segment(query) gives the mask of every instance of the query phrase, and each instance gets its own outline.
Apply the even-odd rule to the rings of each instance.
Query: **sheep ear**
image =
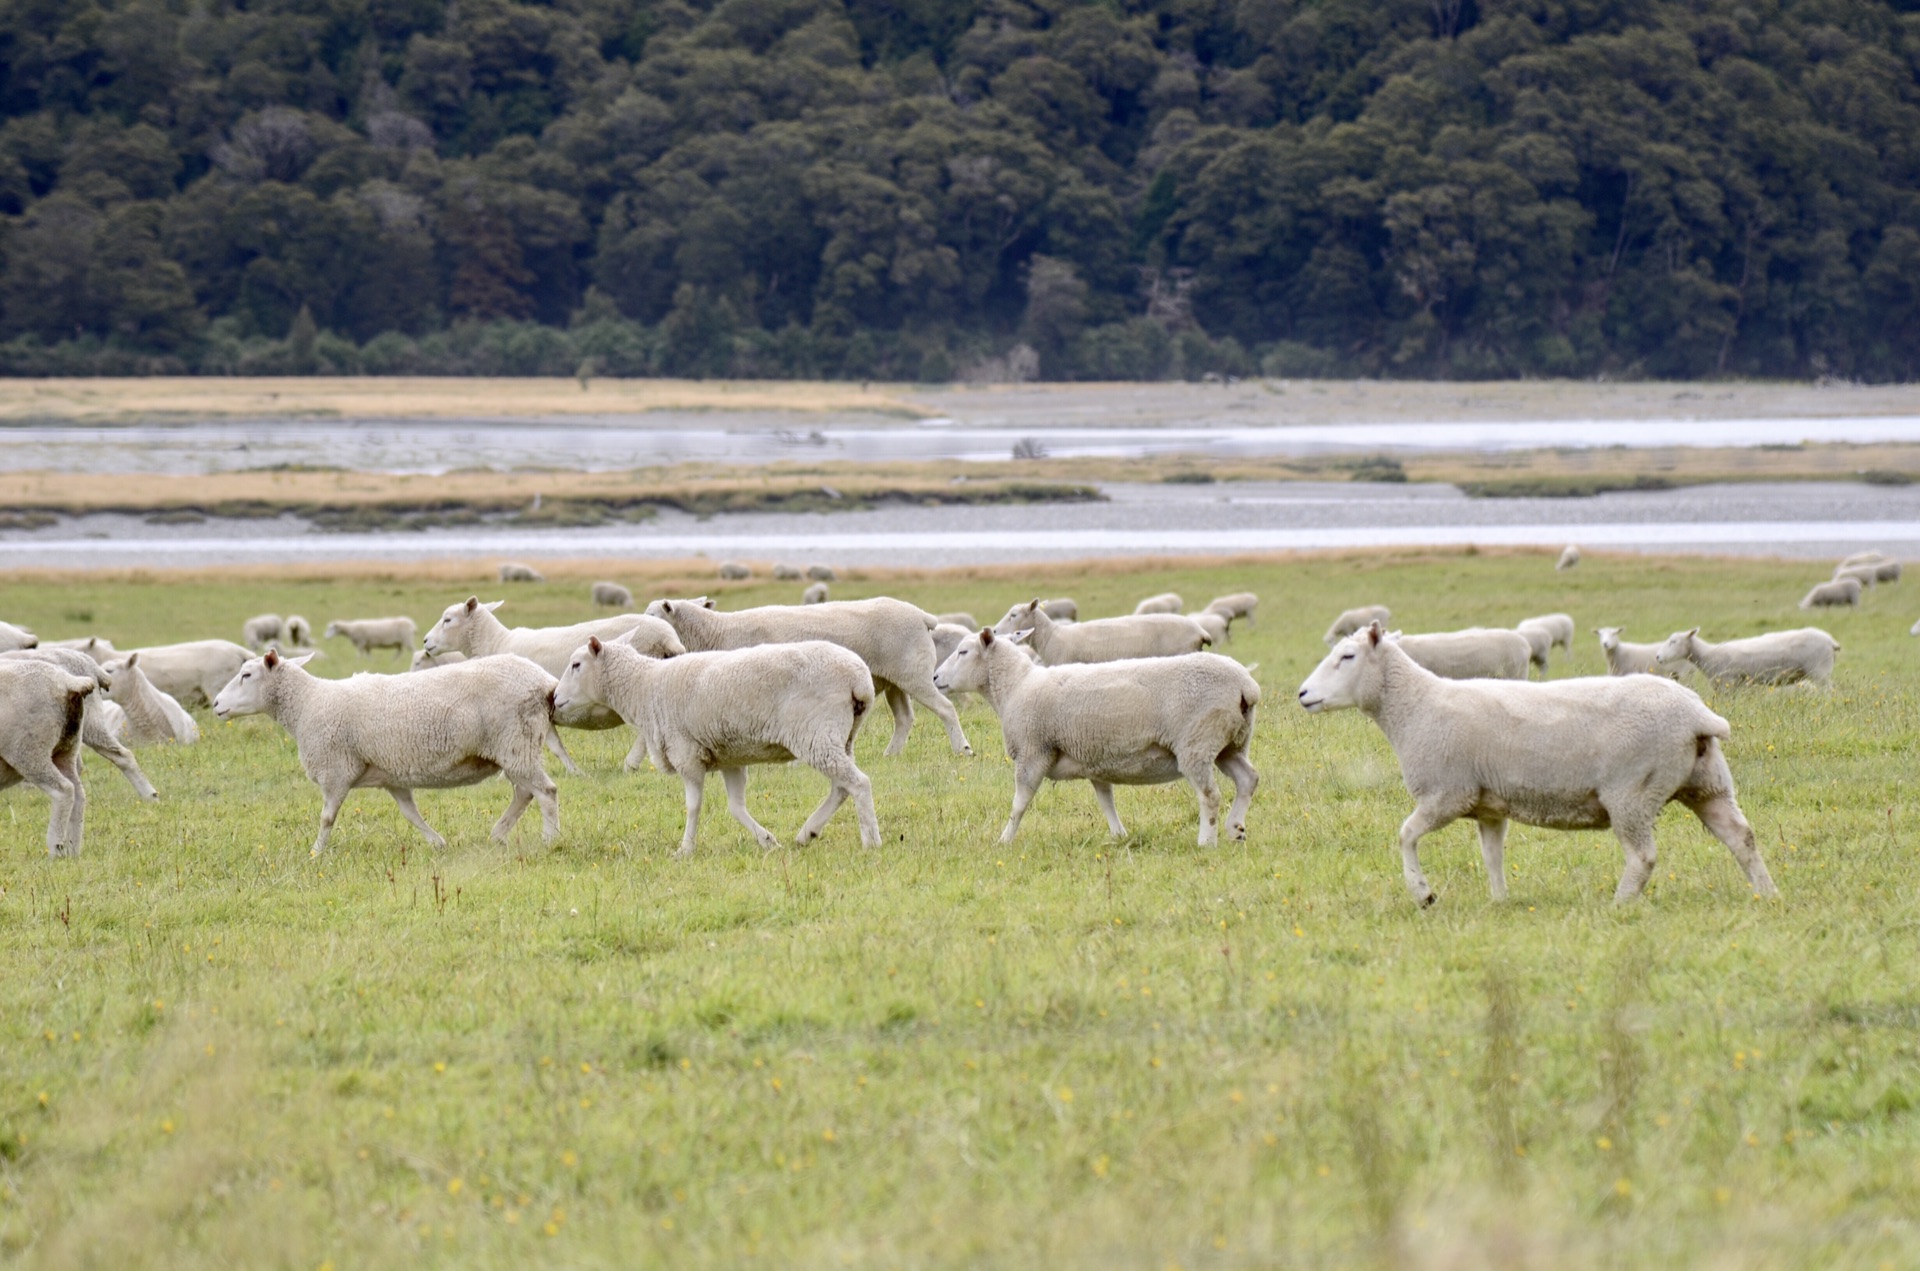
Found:
[[[474,611],[478,608],[479,603],[477,599],[477,595],[472,595],[466,600],[464,606],[466,610],[470,613]]]
[[[132,667],[136,665],[138,660],[139,652],[133,652],[128,655],[123,664],[123,667]]]
[[[276,649],[270,647],[265,654],[263,660],[265,667],[269,670],[276,669],[279,665],[281,660]]]
[[[590,635],[587,645],[590,654],[597,657],[602,653],[603,645],[597,636]]]
[[[1686,633],[1690,637],[1697,636],[1700,629],[1697,625]]]
[[[1032,629],[1028,628],[1015,631],[1011,633],[1006,637],[1009,643],[1018,644],[1025,643],[1032,634]]]
[[[489,611],[494,611],[501,607],[505,603],[504,600],[498,600],[491,602],[487,602],[483,607]]]
[[[995,642],[996,638],[994,631],[990,628],[983,628],[980,633],[980,639],[983,648],[989,647]]]
[[[1379,622],[1370,623],[1366,633],[1368,638],[1370,647],[1377,647],[1382,640],[1382,632]]]
[[[292,667],[302,667],[320,654],[316,652],[297,658],[281,658],[282,665]]]
[[[1035,597],[1030,600],[1028,607],[1037,611],[1041,606],[1041,601],[1039,597]]]
[[[717,603],[708,597],[701,597],[699,602],[703,608],[710,610],[717,610]]]
[[[662,612],[668,614],[673,612],[673,600],[662,600],[660,603],[662,607]]]

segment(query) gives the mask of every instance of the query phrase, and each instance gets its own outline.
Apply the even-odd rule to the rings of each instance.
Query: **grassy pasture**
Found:
[[[543,849],[532,816],[506,848],[484,836],[507,795],[499,783],[419,797],[452,846],[434,855],[382,794],[355,794],[322,861],[307,858],[320,803],[277,725],[203,719],[204,743],[141,753],[165,801],[148,807],[96,759],[86,856],[54,864],[42,852],[46,800],[20,788],[0,796],[0,1262],[27,1267],[691,1266],[1915,1266],[1920,1255],[1920,921],[1909,864],[1920,829],[1911,790],[1920,708],[1903,586],[1821,620],[1845,645],[1834,691],[1753,691],[1710,699],[1735,725],[1728,756],[1782,898],[1755,902],[1726,852],[1678,807],[1661,820],[1661,865],[1646,902],[1618,911],[1609,902],[1621,859],[1611,835],[1512,831],[1512,901],[1489,902],[1469,825],[1431,836],[1424,856],[1440,904],[1417,912],[1400,879],[1392,836],[1410,806],[1384,738],[1357,713],[1309,719],[1290,700],[1334,611],[1384,601],[1410,631],[1569,610],[1583,631],[1572,670],[1598,673],[1597,624],[1644,639],[1699,621],[1716,638],[1803,623],[1793,604],[1818,570],[1800,563],[1595,557],[1563,576],[1542,556],[1419,553],[1231,565],[1006,571],[841,583],[837,595],[890,592],[989,619],[1026,594],[1075,594],[1087,615],[1121,611],[1149,591],[1262,593],[1261,625],[1231,646],[1264,685],[1250,842],[1202,852],[1184,786],[1119,791],[1131,838],[1111,844],[1085,785],[1049,786],[1011,849],[994,844],[1010,800],[1010,769],[983,704],[962,708],[978,757],[957,759],[924,714],[903,757],[884,760],[885,717],[860,738],[887,843],[862,850],[848,808],[815,846],[764,857],[728,817],[714,781],[697,858],[671,862],[683,815],[677,780],[618,771],[625,733],[567,734],[587,776],[561,779],[562,838]],[[0,582],[0,615],[50,638],[93,631],[133,644],[235,632],[251,612],[432,617],[475,587],[438,577]],[[756,769],[749,799],[768,828],[790,837],[823,791],[810,769]],[[514,586],[504,618],[535,625],[585,614],[583,585]],[[314,668],[343,675],[362,664],[337,640]],[[727,591],[727,606],[789,596],[785,584]]]

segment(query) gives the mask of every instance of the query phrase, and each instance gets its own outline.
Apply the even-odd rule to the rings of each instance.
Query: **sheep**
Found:
[[[1849,555],[1839,562],[1837,568],[1844,568],[1864,564],[1876,564],[1889,559],[1883,552],[1876,550],[1868,550]]]
[[[154,687],[187,707],[211,703],[214,697],[253,654],[248,650],[227,640],[209,639],[126,651],[122,657],[138,652],[140,669]]]
[[[1552,642],[1551,634],[1544,629],[1517,627],[1516,631],[1527,641],[1529,648],[1529,665],[1540,669],[1542,678],[1546,678],[1548,667],[1548,659]]]
[[[1861,601],[1863,586],[1859,578],[1850,576],[1815,585],[1799,602],[1799,609],[1806,610],[1817,607],[1858,606]]]
[[[0,621],[0,652],[37,647],[39,641],[32,632],[22,627]]]
[[[1899,581],[1902,575],[1902,564],[1897,560],[1884,560],[1875,564],[1875,582],[1892,582]]]
[[[948,622],[941,619],[932,631],[935,665],[940,665],[965,638],[974,632],[968,626]]]
[[[610,581],[600,581],[592,584],[591,593],[592,604],[602,607],[631,608],[633,601],[631,591],[624,586]]]
[[[1415,663],[1443,678],[1462,680],[1480,678],[1525,680],[1532,660],[1532,647],[1527,638],[1516,631],[1504,629],[1470,628],[1450,632],[1403,635],[1395,631],[1391,636]]]
[[[1854,581],[1860,584],[1862,588],[1872,588],[1878,580],[1878,566],[1871,564],[1836,568],[1833,577],[1833,581]]]
[[[958,626],[969,631],[978,630],[981,624],[977,621],[971,613],[963,611],[955,611],[936,615],[937,622],[941,624]]]
[[[63,648],[81,652],[96,662],[101,662],[117,655],[117,651],[110,641],[100,637],[90,636],[41,643],[41,648]]]
[[[436,654],[427,652],[424,648],[414,651],[409,668],[409,672],[417,672],[466,661],[466,655],[452,650],[444,650]]]
[[[718,569],[718,576],[724,580],[750,580],[754,573],[750,567],[742,563],[732,561],[722,562]]]
[[[267,644],[277,641],[281,635],[284,621],[279,614],[261,614],[247,620],[242,626],[243,642],[249,649],[257,651],[264,649]]]
[[[1373,625],[1337,644],[1298,690],[1298,701],[1310,714],[1357,707],[1381,728],[1400,763],[1406,787],[1417,805],[1398,833],[1405,880],[1418,905],[1435,903],[1416,851],[1422,836],[1465,816],[1476,820],[1492,899],[1506,899],[1504,848],[1508,820],[1554,829],[1613,829],[1626,859],[1614,900],[1628,902],[1640,896],[1656,862],[1654,823],[1665,804],[1678,800],[1729,848],[1756,896],[1776,892],[1741,809],[1721,746],[1731,727],[1684,686],[1653,676],[1576,678],[1546,683],[1453,682],[1430,674]]]
[[[374,649],[390,648],[404,654],[413,646],[417,630],[414,620],[405,616],[383,618],[330,621],[324,631],[324,638],[344,637],[348,639],[363,657],[370,656]]]
[[[1516,624],[1515,630],[1529,641],[1531,662],[1540,669],[1543,679],[1548,672],[1551,650],[1556,645],[1563,647],[1570,656],[1575,625],[1572,617],[1562,612],[1524,619]]]
[[[1094,665],[1037,666],[1018,649],[1016,639],[984,630],[965,639],[941,665],[934,682],[945,692],[982,692],[999,718],[1015,778],[1012,810],[999,842],[1011,844],[1027,807],[1045,780],[1087,779],[1114,837],[1127,833],[1113,802],[1113,784],[1161,784],[1184,778],[1194,787],[1200,807],[1199,846],[1217,845],[1220,795],[1212,772],[1216,765],[1234,784],[1235,796],[1227,818],[1227,832],[1234,841],[1245,840],[1247,807],[1260,780],[1247,755],[1261,690],[1250,674],[1231,659],[1208,653]]]
[[[836,570],[825,564],[814,563],[806,567],[806,577],[812,580],[822,582],[832,582],[837,580]]]
[[[885,695],[896,725],[885,754],[897,755],[905,748],[914,720],[912,701],[919,701],[941,721],[955,754],[973,754],[952,704],[933,686],[933,617],[913,605],[893,598],[882,597],[858,601],[829,602],[812,607],[768,606],[727,613],[715,612],[704,599],[655,600],[647,609],[648,616],[668,621],[690,651],[712,651],[815,639],[826,640],[859,654],[867,666],[877,690]]]
[[[1169,613],[1178,614],[1184,610],[1184,599],[1175,592],[1163,592],[1140,601],[1132,612],[1136,615]]]
[[[51,662],[11,658],[0,662],[0,790],[25,781],[47,794],[51,803],[46,841],[50,857],[78,856],[82,846],[86,800],[80,769],[80,748],[87,701],[98,689],[95,677],[77,675]]]
[[[160,797],[121,735],[127,724],[124,710],[104,698],[103,691],[113,681],[111,673],[81,650],[43,647],[0,654],[0,659],[34,661],[55,666],[79,678],[92,678],[97,690],[87,697],[81,735],[82,744],[116,766],[141,800],[154,801]]]
[[[525,582],[538,583],[546,581],[544,575],[532,567],[522,563],[501,563],[498,569],[499,582]]]
[[[1078,614],[1077,603],[1069,598],[1044,599],[1039,602],[1041,610],[1058,625],[1076,623]],[[1020,616],[1026,612],[1029,602],[1020,602],[1011,606],[993,628],[997,634],[1009,634],[1021,628]]]
[[[312,855],[323,853],[342,803],[355,787],[387,789],[405,817],[438,849],[447,841],[424,820],[414,802],[414,789],[471,785],[501,772],[514,789],[513,797],[491,833],[503,843],[529,803],[538,801],[547,842],[559,831],[557,789],[541,763],[543,746],[577,772],[553,724],[554,677],[522,657],[481,657],[422,676],[388,676],[360,673],[346,680],[322,680],[303,669],[310,657],[286,658],[271,650],[248,661],[216,698],[213,711],[221,720],[266,713],[294,737],[304,771],[321,790],[324,804]]]
[[[197,724],[177,700],[155,688],[140,667],[140,654],[132,653],[106,667],[111,682],[103,686],[105,698],[123,710],[127,720],[126,741],[136,746],[154,742],[196,743],[200,736]]]
[[[647,657],[630,647],[592,637],[574,653],[554,695],[557,711],[598,705],[615,710],[638,734],[625,766],[632,771],[646,755],[662,772],[680,775],[685,787],[686,824],[677,859],[694,853],[707,774],[718,768],[725,784],[730,814],[769,852],[780,842],[751,816],[745,802],[749,765],[801,760],[827,777],[831,790],[795,836],[797,846],[813,841],[846,797],[854,799],[863,846],[874,848],[881,844],[870,779],[853,762],[853,741],[874,702],[875,685],[861,657],[835,644],[814,640],[687,654],[666,661]]]
[[[1602,627],[1595,630],[1608,668],[1608,674],[1614,676],[1646,673],[1680,680],[1687,670],[1685,664],[1669,667],[1657,665],[1656,657],[1660,645],[1648,643],[1633,643],[1622,641],[1619,637],[1624,628]]]
[[[1909,632],[1910,636],[1920,636],[1920,621],[1916,621],[1913,627],[1911,627]]]
[[[1013,608],[995,629],[996,634],[1008,635],[1020,631],[1031,631],[1029,639],[1044,665],[1109,662],[1117,660],[1173,656],[1195,652],[1212,643],[1205,629],[1191,617],[1175,614],[1132,615],[1072,624],[1055,623],[1037,599]]]
[[[290,648],[306,648],[312,645],[310,622],[301,615],[293,614],[286,617],[283,626],[283,633]]]
[[[815,582],[807,587],[802,594],[801,605],[813,605],[827,603],[830,597],[828,584],[824,582]]]
[[[1229,627],[1234,620],[1245,619],[1250,627],[1255,626],[1254,617],[1259,601],[1256,593],[1242,592],[1219,596],[1208,603],[1205,611],[1219,613],[1227,619]]]
[[[1210,645],[1217,646],[1229,641],[1230,620],[1228,616],[1211,610],[1203,610],[1190,616],[1206,632]]]
[[[1819,628],[1802,628],[1713,644],[1699,638],[1697,627],[1670,635],[1659,647],[1655,660],[1663,668],[1672,668],[1688,661],[1718,687],[1751,683],[1783,686],[1804,680],[1823,686],[1829,683],[1840,644]]]
[[[804,577],[803,571],[799,567],[789,564],[782,563],[772,566],[772,577],[777,580],[787,581],[798,580]]]
[[[1581,562],[1582,557],[1580,549],[1574,545],[1567,545],[1555,565],[1556,571],[1562,572],[1576,568]]]
[[[1347,636],[1377,621],[1384,630],[1391,619],[1391,612],[1386,606],[1374,605],[1347,610],[1337,617],[1322,638],[1326,645],[1331,646]]]
[[[508,629],[493,614],[505,601],[481,603],[474,596],[448,607],[437,624],[426,633],[423,649],[435,659],[450,649],[474,658],[510,652],[525,657],[556,677],[565,670],[573,650],[589,636],[624,640],[646,656],[671,657],[688,651],[669,624],[640,614],[629,613],[561,627]],[[591,709],[584,713],[566,712],[559,719],[561,726],[582,730],[603,730],[620,726],[619,715],[607,709]]]

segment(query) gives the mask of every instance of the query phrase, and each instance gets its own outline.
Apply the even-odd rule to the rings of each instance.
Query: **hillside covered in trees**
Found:
[[[1809,376],[1908,379],[1920,372],[1920,15],[1908,0],[314,0],[3,0],[0,30],[0,373],[161,371],[575,373],[768,376],[1134,378],[1219,374]]]

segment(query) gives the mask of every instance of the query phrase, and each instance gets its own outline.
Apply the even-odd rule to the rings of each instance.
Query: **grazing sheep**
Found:
[[[1567,545],[1559,557],[1555,567],[1556,571],[1566,571],[1578,567],[1581,562],[1582,557],[1580,549],[1573,545]]]
[[[409,669],[411,673],[459,663],[468,660],[465,654],[449,650],[444,650],[436,654],[423,649],[414,650]]]
[[[80,769],[80,747],[87,700],[98,689],[95,677],[77,675],[49,662],[27,659],[0,660],[0,790],[25,781],[48,795],[51,804],[46,842],[51,857],[78,856],[83,843],[86,800]]]
[[[38,638],[31,632],[24,628],[5,622],[0,622],[0,652],[38,647]]]
[[[1336,618],[1323,637],[1323,642],[1330,647],[1346,636],[1377,622],[1385,629],[1391,618],[1390,610],[1385,606],[1373,605],[1347,610]]]
[[[33,661],[55,666],[79,678],[93,680],[97,690],[87,698],[81,736],[82,744],[115,765],[142,800],[153,801],[160,797],[121,735],[127,724],[124,710],[104,698],[103,691],[112,681],[112,675],[100,664],[79,650],[43,647],[0,654],[0,659]]]
[[[295,614],[286,616],[283,627],[283,633],[289,647],[306,648],[312,644],[310,623],[303,616]]]
[[[448,607],[423,640],[425,651],[436,657],[446,650],[461,652],[473,659],[496,654],[516,654],[526,658],[556,677],[566,668],[573,651],[591,635],[607,640],[621,639],[647,656],[672,657],[687,651],[669,624],[643,615],[629,613],[561,627],[507,629],[493,613],[504,601],[481,603],[472,595],[465,601]],[[601,730],[620,726],[619,716],[610,710],[594,709],[582,714],[570,712],[559,717],[562,726],[584,730]]]
[[[1247,756],[1260,690],[1252,676],[1232,659],[1206,653],[1097,665],[1035,666],[1009,638],[984,630],[965,639],[941,665],[934,682],[945,692],[982,692],[999,718],[1016,779],[1012,810],[999,842],[1011,844],[1027,807],[1045,780],[1087,779],[1113,836],[1127,833],[1113,802],[1113,784],[1161,784],[1184,778],[1194,787],[1200,806],[1199,846],[1214,846],[1218,842],[1219,792],[1213,773],[1216,764],[1236,788],[1226,827],[1233,840],[1245,840],[1245,814],[1259,779]]]
[[[101,688],[106,699],[120,707],[127,717],[126,741],[135,746],[158,742],[196,743],[200,737],[197,723],[178,701],[154,687],[140,667],[141,655],[135,652],[105,667],[111,680]]]
[[[1394,750],[1416,808],[1400,828],[1399,840],[1406,884],[1421,906],[1435,900],[1416,853],[1422,836],[1465,816],[1477,821],[1491,895],[1497,902],[1507,896],[1503,845],[1509,820],[1554,829],[1613,829],[1626,858],[1615,901],[1626,902],[1640,896],[1657,860],[1653,828],[1663,806],[1678,800],[1730,849],[1756,896],[1776,893],[1749,826],[1736,801],[1733,781],[1720,747],[1730,726],[1684,687],[1654,676],[1576,678],[1548,683],[1453,682],[1433,676],[1373,626],[1338,643],[1299,689],[1298,700],[1311,713],[1356,707],[1376,722]]]
[[[438,849],[447,843],[422,817],[414,801],[413,790],[471,785],[501,772],[514,789],[513,798],[492,831],[494,839],[504,841],[530,802],[538,801],[548,842],[560,830],[556,786],[542,766],[542,747],[550,749],[577,773],[553,724],[554,677],[524,658],[509,656],[477,658],[430,675],[385,676],[362,673],[341,681],[319,679],[303,670],[309,656],[289,660],[272,650],[249,661],[217,697],[213,710],[221,720],[262,712],[281,724],[295,739],[303,769],[324,795],[319,833],[311,850],[316,857],[324,850],[342,803],[354,788],[387,789],[404,815]]]
[[[1686,670],[1685,664],[1670,667],[1658,665],[1656,657],[1660,644],[1634,643],[1622,641],[1619,637],[1624,628],[1605,627],[1596,629],[1609,675],[1654,674],[1676,679],[1681,679]]]
[[[1570,655],[1574,624],[1572,618],[1565,614],[1551,614],[1522,620],[1514,628],[1529,642],[1531,663],[1540,669],[1542,679],[1548,674],[1551,650],[1554,645],[1562,645]]]
[[[1415,663],[1443,678],[1461,680],[1480,678],[1525,680],[1532,660],[1532,647],[1527,638],[1517,631],[1505,629],[1470,628],[1451,632],[1404,635],[1395,631],[1391,637]]]
[[[1892,582],[1899,581],[1902,576],[1902,564],[1897,560],[1884,560],[1874,565],[1876,582]]]
[[[799,567],[788,564],[783,563],[772,566],[772,577],[777,580],[787,581],[798,580],[804,577],[804,573]]]
[[[624,586],[610,581],[600,581],[592,584],[591,593],[592,603],[597,606],[605,607],[630,608],[633,602],[630,590]]]
[[[830,599],[828,583],[823,582],[815,582],[804,590],[801,601],[802,605],[812,605],[826,603]]]
[[[752,568],[742,563],[729,561],[721,563],[718,569],[718,576],[725,580],[749,580],[753,575]]]
[[[1806,680],[1823,686],[1829,683],[1840,644],[1820,628],[1802,628],[1713,644],[1698,638],[1699,627],[1673,634],[1660,645],[1655,660],[1664,670],[1689,662],[1718,687],[1745,684],[1784,685]]]
[[[806,640],[825,640],[851,650],[865,661],[876,689],[886,696],[896,724],[886,754],[895,756],[903,750],[913,725],[912,701],[919,701],[942,722],[954,753],[972,755],[953,705],[933,686],[934,661],[932,631],[937,624],[931,615],[901,600],[882,597],[858,601],[830,602],[813,606],[768,606],[721,614],[709,607],[705,599],[653,601],[647,615],[669,622],[690,651],[713,651]]]
[[[1176,593],[1164,592],[1144,599],[1137,604],[1133,612],[1135,615],[1165,613],[1178,614],[1184,610],[1184,599]]]
[[[1044,666],[1074,663],[1093,663],[1179,655],[1199,651],[1211,642],[1206,630],[1191,617],[1175,614],[1132,615],[1072,624],[1055,623],[1037,599],[1014,607],[995,629],[996,634],[1009,635],[1023,630],[1032,632],[1028,638]]]
[[[1833,578],[1836,582],[1850,580],[1858,582],[1863,588],[1872,588],[1878,580],[1878,566],[1870,564],[1836,568]]]
[[[99,637],[89,636],[42,643],[39,647],[46,648],[62,648],[81,652],[96,662],[102,662],[117,655],[117,651],[110,641]]]
[[[632,771],[645,754],[662,772],[680,775],[685,787],[687,820],[677,858],[694,853],[707,773],[716,769],[722,774],[731,815],[769,852],[780,842],[751,816],[745,803],[749,765],[800,760],[829,779],[829,793],[796,835],[796,845],[814,840],[845,798],[854,799],[863,846],[877,847],[881,841],[869,778],[853,762],[853,742],[874,701],[875,686],[863,660],[851,651],[824,641],[809,641],[687,654],[666,661],[645,657],[632,648],[593,637],[574,653],[555,693],[556,710],[600,705],[615,710],[638,734],[626,765]]]
[[[1878,550],[1868,550],[1849,555],[1839,562],[1838,568],[1844,568],[1864,564],[1875,564],[1890,559],[1882,552]]]
[[[1210,645],[1217,646],[1229,641],[1230,620],[1227,615],[1208,609],[1189,616],[1206,632]]]
[[[348,639],[362,656],[370,656],[374,649],[391,648],[404,654],[413,645],[417,630],[414,620],[408,616],[386,618],[330,621],[324,631],[325,638],[343,637]]]
[[[247,649],[225,640],[209,639],[126,651],[122,657],[137,653],[141,670],[154,687],[188,708],[204,704],[210,705],[214,697],[252,655]]]
[[[1799,608],[1806,610],[1816,607],[1859,606],[1864,588],[1862,582],[1858,577],[1848,576],[1814,586],[1799,602]]]
[[[1256,593],[1243,592],[1224,595],[1216,598],[1208,603],[1205,611],[1218,613],[1228,619],[1229,628],[1233,621],[1244,619],[1250,627],[1255,626],[1254,617],[1259,601]]]
[[[958,626],[970,631],[978,630],[981,624],[977,622],[972,614],[964,611],[956,611],[936,615],[937,623]]]
[[[529,565],[511,562],[502,564],[497,568],[500,582],[526,582],[537,583],[545,581],[544,575]]]
[[[832,582],[837,580],[836,572],[832,567],[822,564],[817,563],[806,566],[806,577],[815,581]]]
[[[276,614],[262,614],[246,620],[243,624],[243,643],[250,649],[257,651],[262,650],[267,644],[277,641],[282,634],[283,618]]]

